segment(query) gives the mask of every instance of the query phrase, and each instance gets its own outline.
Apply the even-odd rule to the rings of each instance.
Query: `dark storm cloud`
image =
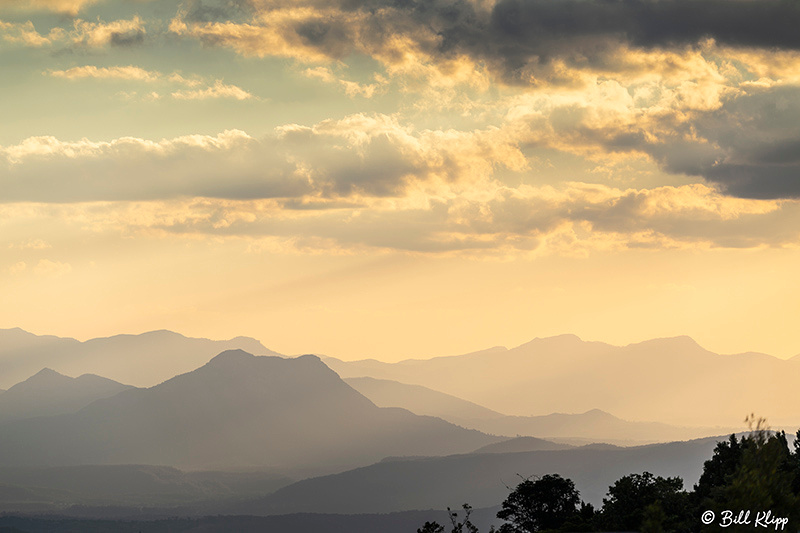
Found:
[[[490,10],[483,10],[467,0],[367,0],[359,2],[344,0],[336,8],[343,13],[359,12],[365,16],[357,32],[343,18],[335,17],[298,23],[294,30],[308,45],[331,57],[341,57],[342,53],[352,50],[357,39],[365,50],[381,48],[396,35],[418,36],[422,30],[436,39],[418,39],[417,43],[427,54],[443,56],[465,54],[486,63],[498,71],[506,81],[524,83],[530,80],[523,71],[548,64],[555,58],[566,59],[571,66],[607,67],[607,53],[622,43],[640,48],[669,48],[690,46],[712,37],[719,45],[767,48],[800,49],[800,2],[784,0],[501,0]],[[316,7],[330,7],[330,4],[312,3]]]
[[[720,109],[699,115],[692,124],[699,136],[709,142],[705,145],[687,142],[652,147],[652,152],[668,170],[701,176],[710,181],[719,184],[727,194],[745,198],[771,199],[776,198],[800,198],[800,88],[790,86],[758,90],[746,95],[728,100]]]
[[[796,31],[800,19],[800,3],[777,0],[626,0],[595,1],[591,0],[502,0],[492,10],[490,30],[497,41],[505,41],[504,37],[512,37],[520,42],[521,48],[528,46],[535,48],[544,41],[565,38],[604,35],[614,35],[622,37],[634,45],[647,47],[692,44],[703,38],[711,37],[724,44],[744,46],[794,48],[800,47],[800,34]]]
[[[605,67],[607,49],[620,42],[643,48],[667,48],[693,45],[706,38],[713,38],[720,45],[794,49],[800,48],[800,3],[774,0],[616,0],[604,1],[582,0],[503,0],[497,3],[488,17],[477,17],[470,7],[464,7],[458,16],[444,16],[445,10],[437,10],[436,21],[442,24],[442,51],[457,50],[490,62],[498,62],[504,77],[514,80],[526,65],[547,63],[554,58],[566,58],[575,66]]]

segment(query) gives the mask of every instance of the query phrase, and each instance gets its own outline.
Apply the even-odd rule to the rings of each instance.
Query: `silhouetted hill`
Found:
[[[522,477],[558,473],[573,480],[585,501],[600,505],[609,486],[624,475],[648,471],[658,475],[683,477],[687,489],[698,480],[704,463],[711,455],[721,437],[627,448],[586,447],[561,450],[512,453],[492,453],[457,455],[445,457],[387,461],[337,474],[304,480],[280,489],[270,496],[230,509],[232,513],[259,514],[278,514],[302,512],[379,513],[425,508],[458,508],[461,503],[468,502],[476,507],[486,507],[500,504]]]
[[[398,407],[406,409],[416,414],[439,417],[451,421],[455,419],[460,420],[487,419],[502,418],[504,415],[463,399],[418,385],[409,385],[395,381],[378,379],[367,377],[356,377],[343,380],[380,407]]]
[[[93,403],[74,414],[7,422],[0,433],[0,465],[15,466],[102,464],[138,464],[167,465],[191,469],[243,468],[269,467],[306,470],[310,473],[336,471],[377,461],[388,455],[438,455],[469,451],[501,439],[461,428],[435,418],[421,417],[401,409],[380,409],[345,383],[314,355],[289,359],[266,356],[257,357],[240,350],[222,352],[204,366],[148,389],[131,389]]]
[[[586,441],[609,443],[628,446],[633,445],[701,438],[706,436],[741,431],[743,427],[683,427],[654,422],[632,422],[624,420],[598,409],[593,409],[585,413],[575,414],[556,413],[540,416],[510,416],[494,419],[472,420],[448,420],[454,423],[493,434],[510,435],[534,435],[549,439],[572,439],[571,443]]]
[[[26,418],[75,412],[96,400],[112,396],[131,387],[96,375],[85,374],[77,378],[68,377],[50,369],[45,368],[26,380],[11,387],[0,399],[0,423],[12,420]]]
[[[264,471],[248,472],[184,472],[171,467],[140,465],[90,465],[61,467],[0,467],[0,508],[5,512],[66,512],[68,506],[121,507],[133,508],[147,506],[165,509],[162,513],[179,506],[188,511],[216,505],[225,500],[263,496],[294,481],[281,475]]]
[[[550,450],[562,450],[575,448],[575,446],[569,444],[559,443],[533,437],[526,436],[524,437],[517,437],[500,442],[487,445],[475,450],[475,454],[488,453],[511,453]]]
[[[793,392],[800,383],[800,364],[760,354],[719,355],[704,349],[688,337],[657,339],[621,347],[595,342],[584,342],[572,335],[538,339],[509,350],[500,348],[459,356],[439,357],[427,360],[409,360],[391,364],[374,361],[344,362],[330,357],[324,361],[344,378],[365,376],[424,386],[471,401],[496,411],[518,416],[541,415],[556,412],[579,413],[597,408],[629,420],[649,420],[679,425],[730,426],[738,427],[747,413],[755,412],[767,417],[774,424],[800,424],[800,415],[794,407]]]
[[[9,387],[45,367],[50,368],[67,375],[96,374],[124,383],[140,386],[153,386],[176,375],[190,371],[203,364],[216,354],[229,349],[242,349],[258,355],[279,355],[267,349],[255,339],[240,337],[225,341],[191,338],[172,332],[163,330],[134,335],[118,335],[81,342],[74,339],[51,336],[38,336],[17,328],[0,330],[0,386]]]
[[[346,378],[345,381],[379,406],[405,408],[417,414],[436,416],[457,425],[491,434],[513,436],[533,436],[549,439],[570,439],[576,442],[604,442],[625,445],[632,445],[683,440],[739,431],[741,427],[722,428],[718,427],[683,427],[651,422],[629,422],[597,409],[578,414],[555,413],[539,416],[508,416],[482,407],[474,403],[418,385],[410,385],[394,381],[364,377],[360,378]]]

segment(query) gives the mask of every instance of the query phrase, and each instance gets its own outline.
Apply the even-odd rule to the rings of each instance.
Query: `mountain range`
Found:
[[[584,413],[596,408],[630,421],[655,421],[683,426],[740,426],[745,416],[753,412],[775,424],[792,426],[800,423],[800,414],[794,406],[797,386],[800,381],[800,365],[796,359],[784,360],[758,353],[720,355],[704,349],[689,337],[657,339],[620,347],[598,342],[585,342],[572,334],[534,340],[512,349],[499,347],[463,355],[387,363],[375,360],[347,361],[326,357],[323,361],[344,378],[369,377],[423,386],[464,399],[494,411],[517,416],[546,415],[553,413]]]
[[[503,439],[461,428],[437,418],[415,415],[403,409],[379,408],[345,383],[313,354],[289,359],[272,356],[255,356],[240,350],[229,350],[218,355],[201,367],[147,389],[132,388],[95,401],[75,413],[10,421],[0,425],[0,466],[46,466],[132,464],[166,465],[190,469],[273,468],[309,474],[339,471],[372,463],[390,455],[441,455],[468,451]]]
[[[539,416],[508,416],[468,401],[418,385],[410,385],[388,380],[361,377],[344,379],[346,382],[380,407],[400,407],[421,415],[435,416],[460,426],[479,430],[490,434],[532,436],[576,444],[586,444],[592,442],[610,443],[624,446],[669,441],[693,439],[716,434],[728,434],[743,430],[745,425],[726,427],[683,427],[654,422],[630,422],[598,409],[576,414],[553,413]]]
[[[26,380],[15,385],[0,396],[0,423],[12,420],[75,412],[96,400],[112,396],[132,387],[96,375],[86,374],[73,378],[61,374],[50,369],[45,368]]]
[[[19,328],[0,329],[0,388],[7,388],[45,368],[49,368],[66,375],[97,374],[116,381],[140,387],[149,387],[204,364],[212,357],[228,349],[242,349],[257,355],[279,355],[264,347],[259,341],[245,336],[223,341],[187,337],[170,331],[162,330],[135,335],[116,335],[111,337],[91,339],[83,342],[70,338],[34,335]]]
[[[304,512],[381,513],[428,508],[441,509],[449,507],[456,509],[465,501],[478,508],[498,505],[521,480],[550,473],[558,473],[573,480],[583,500],[599,506],[610,485],[625,474],[648,472],[663,476],[681,476],[687,489],[698,480],[705,460],[711,457],[714,447],[723,437],[625,448],[590,446],[559,450],[545,450],[511,453],[478,453],[454,455],[445,457],[388,459],[373,465],[336,474],[303,480],[277,490],[274,494],[224,510],[221,514],[247,514],[262,515]]]
[[[22,375],[17,383],[1,372],[7,390],[0,393],[0,510],[64,513],[71,516],[194,516],[206,514],[284,515],[287,524],[304,522],[307,513],[385,513],[460,506],[464,501],[481,508],[495,508],[521,478],[556,472],[574,480],[584,499],[598,505],[611,483],[625,474],[649,471],[657,475],[680,476],[691,486],[721,437],[630,447],[610,445],[702,435],[728,435],[751,410],[774,419],[793,416],[790,398],[800,380],[800,359],[780,360],[761,354],[716,355],[687,338],[659,339],[623,347],[582,341],[573,335],[536,340],[513,349],[495,348],[469,354],[388,364],[373,360],[350,362],[310,355],[287,357],[275,354],[253,339],[241,337],[227,341],[192,339],[165,331],[85,341],[38,336],[16,329],[0,331],[0,366]],[[239,348],[212,351],[230,344],[250,345],[260,356]],[[114,372],[119,381],[93,374],[99,367]],[[178,375],[165,376],[175,368],[183,369]]]

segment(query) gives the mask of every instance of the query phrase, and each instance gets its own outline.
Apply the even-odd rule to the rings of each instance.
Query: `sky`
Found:
[[[273,351],[387,360],[455,354],[565,333],[620,345],[658,337],[690,335],[707,349],[722,353],[758,351],[786,358],[800,353],[796,324],[800,318],[800,2],[783,0],[0,0],[0,326],[82,339],[162,329],[208,338],[255,337]]]

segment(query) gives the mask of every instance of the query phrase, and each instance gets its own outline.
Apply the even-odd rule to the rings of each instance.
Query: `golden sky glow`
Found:
[[[0,1],[0,294],[0,326],[82,338],[160,329],[219,339],[248,334],[282,353],[323,353],[349,359],[372,357],[387,360],[465,352],[564,332],[620,345],[658,336],[689,335],[714,352],[762,351],[786,358],[800,352],[794,324],[800,316],[797,270],[800,238],[800,7],[776,0],[644,0],[617,2],[536,0],[388,2],[325,2],[313,0],[71,1]]]

